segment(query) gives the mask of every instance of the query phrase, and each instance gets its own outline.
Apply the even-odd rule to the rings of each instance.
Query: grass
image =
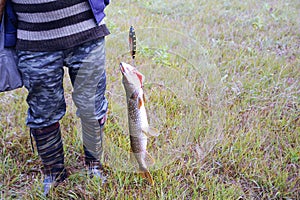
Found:
[[[104,161],[109,181],[103,186],[96,180],[86,178],[83,168],[83,154],[79,121],[75,115],[76,108],[71,99],[71,88],[69,80],[65,78],[66,97],[68,104],[67,114],[61,122],[65,147],[66,166],[70,174],[68,180],[53,190],[49,199],[300,199],[300,193],[300,119],[300,67],[299,2],[295,0],[281,1],[215,1],[171,1],[161,0],[154,2],[134,1],[112,1],[106,12],[111,35],[107,37],[107,67],[108,81],[107,96],[110,102],[108,122],[105,128],[106,138]],[[36,152],[32,154],[28,129],[24,124],[27,110],[25,88],[0,94],[0,159],[0,199],[44,199],[40,190],[41,164]],[[139,177],[128,156],[129,144],[124,92],[118,67],[120,61],[131,62],[128,52],[128,29],[132,24],[136,27],[138,49],[136,63],[139,69],[146,76],[145,90],[150,123],[162,133],[158,138],[149,138],[148,150],[156,160],[156,165],[150,169],[156,184],[152,187]]]

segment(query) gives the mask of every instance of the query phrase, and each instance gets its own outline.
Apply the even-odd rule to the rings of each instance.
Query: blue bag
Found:
[[[5,41],[6,37],[5,32],[5,14],[3,14],[1,22],[0,33],[0,92],[8,91],[13,90],[19,88],[23,86],[22,78],[17,66],[18,60],[16,54],[15,49],[10,47],[5,47]],[[14,44],[10,42],[8,46]]]

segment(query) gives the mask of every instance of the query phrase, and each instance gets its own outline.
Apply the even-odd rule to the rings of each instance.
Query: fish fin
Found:
[[[149,137],[157,137],[161,134],[160,133],[157,129],[150,127],[146,128],[142,128],[143,133]]]
[[[140,109],[142,107],[143,103],[143,101],[141,97],[138,97],[138,108]]]
[[[129,159],[130,163],[132,163],[134,166],[136,164],[136,160],[135,153],[134,154],[131,150],[130,153]]]
[[[148,181],[151,185],[152,187],[154,185],[154,181],[149,171],[147,170],[148,171],[143,171],[141,172],[141,176]]]
[[[140,82],[142,88],[143,84],[145,78],[144,75],[137,71],[136,70],[136,74]]]
[[[156,129],[152,127],[149,127],[148,132],[148,134],[152,136],[157,137],[160,135],[160,132]]]
[[[150,166],[154,165],[155,161],[153,157],[146,151],[145,162],[147,166]]]

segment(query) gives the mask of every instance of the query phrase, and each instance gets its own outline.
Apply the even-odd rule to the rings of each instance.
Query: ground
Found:
[[[79,121],[75,114],[76,110],[71,98],[72,88],[67,75],[65,79],[65,95],[68,106],[67,113],[61,122],[65,147],[66,166],[70,174],[69,179],[53,190],[49,199],[300,199],[300,144],[300,82],[300,31],[299,18],[300,2],[295,0],[279,1],[235,1],[222,0],[202,1],[197,0],[185,1],[171,1],[161,0],[153,2],[133,0],[131,1],[112,1],[106,11],[107,16],[106,21],[111,33],[106,39],[107,51],[107,97],[110,102],[105,134],[106,143],[103,161],[108,179],[108,184],[102,185],[96,180],[87,178],[83,166],[82,145]],[[36,151],[32,153],[28,128],[25,124],[26,110],[26,90],[22,88],[17,90],[0,94],[0,172],[0,199],[38,199],[43,198],[40,188],[41,164]],[[125,102],[125,92],[121,84],[121,75],[118,68],[119,61],[132,63],[128,48],[128,30],[131,25],[135,26],[137,37],[137,52],[135,64],[145,76],[146,107],[149,117],[149,123],[161,132],[158,138],[149,138],[148,149],[157,162],[150,170],[155,182],[153,188],[136,173],[135,166],[128,156],[130,151]]]

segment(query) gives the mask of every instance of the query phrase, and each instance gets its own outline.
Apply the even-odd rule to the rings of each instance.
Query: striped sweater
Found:
[[[109,31],[104,23],[97,25],[88,0],[12,0],[14,9],[17,15],[18,20],[17,41],[16,49],[27,51],[56,51],[70,48],[91,40],[108,35]]]

